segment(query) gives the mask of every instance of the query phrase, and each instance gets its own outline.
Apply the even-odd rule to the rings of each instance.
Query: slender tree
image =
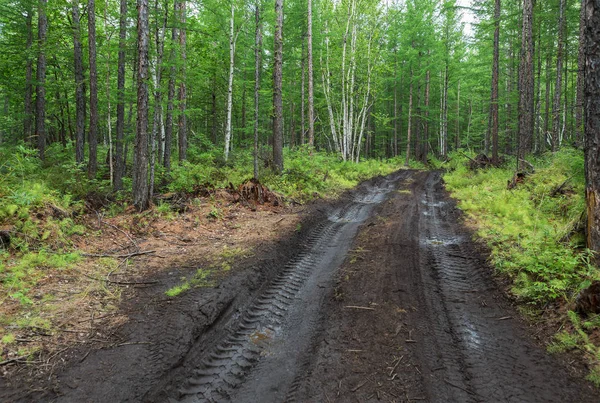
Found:
[[[73,33],[74,55],[75,96],[76,116],[75,123],[75,157],[78,164],[84,163],[85,127],[85,100],[83,62],[83,53],[81,39],[80,17],[79,10],[79,3],[74,1],[72,7],[72,27]]]
[[[491,126],[490,131],[492,147],[492,159],[493,163],[498,163],[498,152],[499,112],[499,53],[500,41],[499,43],[500,26],[501,0],[495,0],[494,17],[494,24],[495,28],[494,33],[493,56],[492,77],[491,111]]]
[[[123,186],[122,179],[125,173],[125,161],[123,157],[123,150],[125,134],[125,78],[127,25],[127,14],[128,0],[120,0],[119,40],[118,64],[117,79],[117,114],[116,131],[115,154],[115,167],[113,187],[115,191],[121,190]]]
[[[414,75],[413,74],[413,70],[411,67],[410,74],[409,99],[408,110],[408,117],[407,140],[406,152],[405,163],[406,168],[409,166],[410,154],[411,137],[412,131],[412,120],[413,98],[413,86],[414,88],[413,79]]]
[[[187,13],[186,0],[181,0],[177,2],[178,8],[178,15],[180,27],[178,31],[179,37],[179,42],[182,65],[181,66],[181,79],[179,87],[179,93],[178,97],[180,113],[179,111],[178,128],[179,150],[179,160],[183,161],[187,159],[187,145],[188,141],[187,134],[187,118],[186,114],[187,104],[187,91],[186,80],[187,74],[186,69],[187,51],[186,53],[187,39],[187,31],[186,27],[187,19]]]
[[[553,152],[557,151],[559,147],[560,123],[560,117],[561,109],[560,111],[561,92],[564,50],[565,32],[565,6],[566,0],[560,0],[559,5],[559,12],[558,25],[559,29],[558,34],[557,63],[556,71],[557,71],[552,113],[553,118],[552,131],[552,150]]]
[[[133,172],[133,198],[134,204],[139,212],[149,208],[148,160],[149,162],[148,147],[148,61],[149,37],[149,21],[148,0],[137,0],[138,18],[137,55],[137,77],[138,81],[137,98],[137,128],[135,140],[135,162]]]
[[[261,27],[260,6],[259,1],[257,1],[255,5],[255,78],[254,101],[254,148],[253,153],[254,179],[258,180],[259,178],[258,160],[259,126],[260,87],[262,44],[262,32]]]
[[[95,0],[88,0],[88,41],[89,63],[89,79],[90,99],[89,110],[90,108],[89,137],[89,147],[88,178],[95,178],[97,169],[97,155],[98,133],[98,100],[97,77],[96,52]]]
[[[308,74],[308,140],[310,148],[314,146],[314,87],[313,66],[312,25],[313,25],[312,18],[312,0],[308,0],[307,15],[307,52]]]
[[[521,53],[519,69],[519,90],[520,94],[519,103],[519,137],[518,160],[517,165],[519,169],[522,169],[526,154],[531,151],[531,143],[533,134],[534,92],[533,69],[533,56],[534,52],[533,45],[533,0],[523,0],[522,27],[522,34]]]
[[[25,22],[27,34],[26,51],[26,70],[24,104],[24,119],[23,123],[24,129],[24,140],[31,143],[33,114],[33,104],[32,100],[33,96],[33,61],[31,51],[33,40],[33,29],[32,27],[33,11],[30,5],[29,5],[26,13]]]
[[[46,129],[45,125],[46,113],[46,101],[45,97],[46,91],[45,84],[46,86],[46,43],[48,22],[46,12],[47,0],[38,0],[38,53],[36,79],[37,79],[36,90],[36,132],[39,155],[40,159],[44,160],[45,156],[46,136]]]
[[[276,17],[274,39],[274,57],[273,80],[273,162],[276,172],[281,173],[283,170],[283,110],[282,87],[283,46],[283,39],[282,35],[283,25],[283,0],[275,0],[275,13]]]
[[[169,172],[171,167],[171,154],[174,122],[173,117],[177,70],[175,64],[175,49],[173,47],[170,53],[170,61],[171,65],[168,86],[167,107],[165,127],[165,139],[163,163],[166,170]],[[177,27],[172,29],[172,45],[176,42],[178,35]]]
[[[155,38],[155,47],[156,53],[154,67],[154,109],[153,124],[151,136],[150,174],[149,191],[150,198],[154,192],[155,169],[157,153],[157,144],[162,142],[159,133],[162,126],[162,92],[161,88],[163,67],[162,66],[164,50],[164,42],[168,17],[168,2],[165,2],[162,25],[159,20],[160,14],[159,0],[155,0],[155,13],[156,19],[154,40]]]

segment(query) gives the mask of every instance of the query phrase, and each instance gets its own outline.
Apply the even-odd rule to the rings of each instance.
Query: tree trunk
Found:
[[[186,0],[178,1],[180,27],[179,32],[179,41],[182,65],[181,68],[181,79],[178,98],[180,111],[178,123],[179,155],[179,160],[182,161],[187,159],[187,124],[186,109],[187,95],[186,78],[187,74],[186,69],[186,61],[187,57],[186,50],[187,41],[186,37],[186,20],[187,16],[186,5]]]
[[[160,140],[159,135],[162,119],[162,91],[161,87],[162,79],[162,65],[164,50],[164,41],[168,16],[168,2],[165,2],[165,7],[162,25],[159,25],[159,1],[155,0],[155,13],[156,17],[155,36],[155,45],[156,53],[154,77],[154,110],[152,134],[150,139],[151,143],[150,168],[149,197],[153,197],[154,189],[155,170],[157,149],[157,144]]]
[[[306,101],[305,103],[306,93],[305,89],[306,85],[306,69],[305,46],[305,42],[303,37],[301,53],[301,110],[300,127],[301,125],[300,134],[300,145],[305,145],[306,124],[305,126],[306,114]]]
[[[313,58],[312,35],[312,0],[308,0],[307,15],[307,20],[308,24],[307,29],[307,45],[308,79],[308,141],[310,147],[314,147],[314,92],[313,69]]]
[[[552,151],[555,152],[558,150],[560,143],[559,136],[560,138],[560,110],[562,75],[564,41],[565,21],[564,12],[565,14],[565,0],[560,0],[558,25],[559,29],[558,36],[557,63],[557,70],[555,90],[553,102],[553,109],[552,140]]]
[[[584,0],[586,18],[585,33],[585,87],[584,95],[585,117],[585,130],[586,144],[585,148],[586,182],[587,226],[587,247],[596,252],[600,252],[600,45],[600,3],[596,0]],[[595,257],[596,265],[598,262],[598,253]]]
[[[212,80],[212,89],[211,93],[212,103],[211,112],[212,120],[212,124],[211,129],[213,142],[216,146],[218,142],[217,135],[218,126],[217,121],[217,96],[216,92],[217,88],[216,80],[217,80],[216,76],[216,72],[214,72]]]
[[[422,162],[426,163],[428,158],[429,148],[429,117],[430,95],[430,70],[426,70],[426,75],[425,101],[424,131],[423,139]]]
[[[534,109],[533,105],[534,95],[533,66],[533,53],[534,55],[532,30],[533,24],[533,0],[523,0],[522,42],[521,53],[521,60],[519,68],[519,90],[520,94],[519,105],[519,145],[517,157],[518,159],[517,165],[518,169],[522,169],[525,157],[531,150],[531,143],[533,132],[533,117]]]
[[[32,26],[33,10],[29,8],[26,15],[26,28],[27,32],[26,55],[27,60],[26,65],[26,77],[24,103],[24,119],[23,123],[24,133],[23,133],[25,142],[30,144],[32,133],[33,109],[32,97],[33,99],[33,61],[31,55],[31,49],[33,41],[33,30]]]
[[[253,157],[254,179],[259,180],[258,160],[259,126],[259,112],[260,90],[261,65],[262,43],[261,23],[259,1],[257,1],[255,7],[255,78],[254,101],[254,144]]]
[[[45,120],[46,116],[45,111],[45,91],[46,69],[46,58],[45,51],[47,31],[47,27],[48,23],[46,14],[47,0],[39,0],[38,5],[38,54],[36,78],[37,79],[36,92],[36,133],[38,146],[39,158],[43,161],[45,157],[46,135]]]
[[[117,80],[117,114],[116,131],[115,154],[115,163],[114,182],[113,187],[116,192],[123,188],[122,179],[125,173],[125,162],[123,158],[124,133],[125,117],[125,74],[126,52],[127,15],[127,0],[120,0],[119,44]]]
[[[77,164],[83,164],[85,157],[84,153],[85,139],[85,100],[83,64],[83,53],[81,39],[80,20],[79,7],[78,2],[73,2],[72,12],[73,26],[74,56],[75,90],[76,121],[75,136],[75,156]]]
[[[282,88],[283,43],[282,31],[283,27],[283,0],[275,0],[275,10],[276,20],[274,38],[274,58],[273,81],[273,159],[274,167],[277,173],[283,172],[283,111]]]
[[[412,124],[412,116],[413,94],[413,71],[411,67],[410,76],[409,96],[408,113],[408,121],[407,142],[406,151],[405,166],[407,167],[409,166],[410,154],[411,134]]]
[[[490,134],[492,146],[492,160],[494,164],[498,163],[498,143],[499,121],[499,103],[498,105],[499,97],[499,40],[500,24],[501,0],[495,0],[495,9],[494,14],[495,24],[493,52],[492,80],[491,109],[491,123]]]
[[[114,187],[114,164],[113,155],[112,132],[111,113],[110,90],[110,70],[111,62],[110,57],[110,53],[109,51],[106,60],[106,87],[107,109],[107,121],[108,143],[108,154],[109,166],[110,182]],[[104,28],[106,33],[108,33],[108,26],[107,9],[105,6],[104,11]],[[107,34],[107,45],[110,49],[110,42],[111,36]]]
[[[461,82],[459,78],[457,89],[457,114],[456,118],[455,137],[455,150],[458,150],[460,147],[460,86]]]
[[[584,116],[584,94],[585,72],[585,24],[586,20],[585,9],[585,0],[581,0],[580,21],[579,36],[578,65],[578,69],[576,93],[575,118],[576,144],[582,144],[584,138],[583,134],[584,124],[583,120]]]
[[[235,55],[236,41],[234,29],[235,18],[235,12],[234,3],[232,0],[231,5],[231,10],[229,40],[229,49],[230,57],[229,64],[228,87],[226,110],[225,146],[224,155],[225,162],[228,160],[230,149],[232,125],[232,101],[233,85],[235,61]]]
[[[176,79],[175,52],[172,48],[170,55],[170,61],[171,65],[169,77],[167,107],[165,129],[165,139],[163,163],[167,173],[170,171],[171,165],[171,154],[174,124],[173,119],[174,101],[175,95]],[[172,28],[172,45],[176,44],[175,43],[178,35],[177,28]]]
[[[148,176],[148,64],[149,30],[148,0],[137,0],[138,18],[138,47],[137,51],[138,55],[138,72],[137,77],[138,81],[137,98],[137,127],[135,141],[135,162],[133,172],[133,202],[139,212],[145,210],[149,207]]]
[[[395,48],[394,52],[395,56],[394,73],[394,93],[393,108],[393,112],[392,116],[394,120],[393,135],[394,136],[393,141],[393,156],[396,157],[398,156],[398,122],[399,118],[398,113],[398,96],[397,73],[398,69],[397,62],[397,51]]]
[[[88,177],[91,179],[95,178],[97,169],[97,154],[98,132],[98,104],[97,81],[96,50],[95,6],[95,0],[88,0],[88,40],[89,62],[89,77],[90,103],[89,107],[90,111],[89,134],[89,148]]]

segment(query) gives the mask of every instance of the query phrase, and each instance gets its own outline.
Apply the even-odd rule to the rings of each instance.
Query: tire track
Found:
[[[434,331],[430,343],[436,345],[437,357],[430,356],[431,360],[438,362],[443,369],[443,375],[429,380],[434,391],[431,401],[440,402],[454,401],[469,402],[557,402],[568,401],[573,392],[569,386],[568,377],[557,377],[555,366],[544,351],[529,341],[527,334],[513,322],[512,316],[498,299],[487,298],[493,286],[480,258],[474,253],[472,244],[457,230],[458,226],[450,224],[457,219],[453,213],[453,206],[443,200],[440,175],[430,175],[423,201],[426,213],[421,225],[421,249],[426,257],[421,264],[422,273],[434,286],[425,290]]]
[[[247,309],[233,316],[228,330],[220,335],[221,341],[202,354],[198,363],[185,380],[179,380],[178,392],[171,396],[171,401],[192,402],[242,401],[248,398],[241,390],[246,382],[254,383],[258,375],[249,380],[250,375],[267,371],[272,376],[282,376],[274,381],[280,389],[271,396],[261,396],[261,402],[281,401],[286,394],[293,400],[294,393],[302,378],[302,355],[310,346],[311,335],[317,330],[320,315],[318,305],[314,306],[313,301],[322,299],[326,288],[322,283],[331,281],[331,273],[342,261],[360,224],[367,218],[375,205],[382,202],[393,187],[392,181],[404,176],[403,172],[377,186],[364,185],[351,201],[329,214],[328,221],[321,223],[308,239],[305,249],[283,267],[280,273]],[[271,366],[284,356],[290,366],[296,365],[292,373],[273,374]]]

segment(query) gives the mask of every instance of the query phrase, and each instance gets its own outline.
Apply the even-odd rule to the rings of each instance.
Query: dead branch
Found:
[[[352,309],[365,310],[369,310],[373,311],[376,309],[374,308],[369,307],[355,306],[346,306],[343,308]]]
[[[22,362],[22,360],[27,358],[27,356],[21,356],[19,357],[18,357],[0,362],[0,366],[4,366],[13,363],[18,362]]]
[[[157,252],[154,250],[149,250],[147,251],[141,251],[135,252],[128,254],[117,255],[113,254],[90,254],[86,253],[82,254],[82,256],[87,257],[106,258],[106,257],[122,259],[127,259],[132,257],[150,254]]]

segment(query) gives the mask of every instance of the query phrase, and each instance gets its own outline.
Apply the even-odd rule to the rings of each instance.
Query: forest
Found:
[[[23,368],[37,367],[28,380],[51,378],[61,354],[74,346],[93,346],[74,352],[66,368],[89,364],[101,350],[154,343],[153,334],[141,332],[152,341],[128,341],[115,335],[130,324],[133,310],[128,304],[148,288],[140,306],[173,306],[161,323],[164,332],[181,331],[181,357],[225,314],[218,309],[235,305],[241,313],[265,289],[242,276],[252,272],[263,284],[276,284],[299,259],[290,252],[323,253],[319,242],[340,233],[357,242],[339,248],[340,273],[351,273],[324,287],[336,302],[344,286],[352,296],[353,266],[382,260],[400,261],[413,254],[414,271],[438,270],[451,286],[456,256],[472,272],[460,278],[479,281],[479,264],[489,265],[500,298],[507,297],[534,330],[543,352],[566,354],[570,372],[600,387],[600,201],[600,5],[594,0],[201,0],[0,0],[0,365],[9,387],[0,382],[0,400],[11,398],[10,382],[22,382]],[[206,298],[215,313],[205,327],[180,328],[170,319],[186,311],[184,298]],[[423,279],[418,291],[453,304],[461,299],[442,281],[433,295]],[[483,326],[512,334],[513,311],[494,306],[499,321]],[[383,233],[400,245],[395,252],[364,242],[363,232],[379,240]],[[479,385],[447,383],[456,392],[473,396]],[[371,301],[342,307],[370,312],[380,307]],[[143,401],[164,401],[165,395],[147,391]],[[400,308],[380,320],[385,323],[407,312]],[[443,240],[441,222],[457,234]],[[582,387],[562,397],[575,402]],[[389,224],[395,219],[405,233],[398,235]],[[489,283],[472,284],[474,296]],[[438,391],[414,389],[433,399]],[[113,401],[141,398],[115,394]],[[478,245],[452,243],[467,237]],[[387,383],[403,358],[393,362]],[[417,343],[409,329],[405,343]],[[280,275],[269,265],[287,267]],[[362,279],[368,289],[375,276]]]
[[[1,39],[3,54],[0,62],[1,142],[5,148],[19,144],[38,150],[40,159],[58,151],[88,170],[88,178],[109,180],[115,192],[123,188],[123,178],[152,186],[166,178],[174,161],[196,162],[199,155],[212,150],[224,162],[254,147],[265,163],[280,171],[284,168],[281,148],[297,149],[307,146],[338,155],[344,160],[402,157],[426,162],[429,157],[445,158],[449,151],[465,148],[495,155],[516,153],[519,143],[519,126],[530,126],[522,155],[582,144],[583,78],[581,74],[580,3],[575,1],[537,2],[536,7],[522,8],[519,2],[476,1],[465,7],[454,1],[385,2],[373,1],[288,1],[285,5],[262,2],[142,2],[137,6],[129,2],[36,2],[2,1]],[[476,21],[465,29],[464,14]],[[518,114],[521,102],[528,113]]]

